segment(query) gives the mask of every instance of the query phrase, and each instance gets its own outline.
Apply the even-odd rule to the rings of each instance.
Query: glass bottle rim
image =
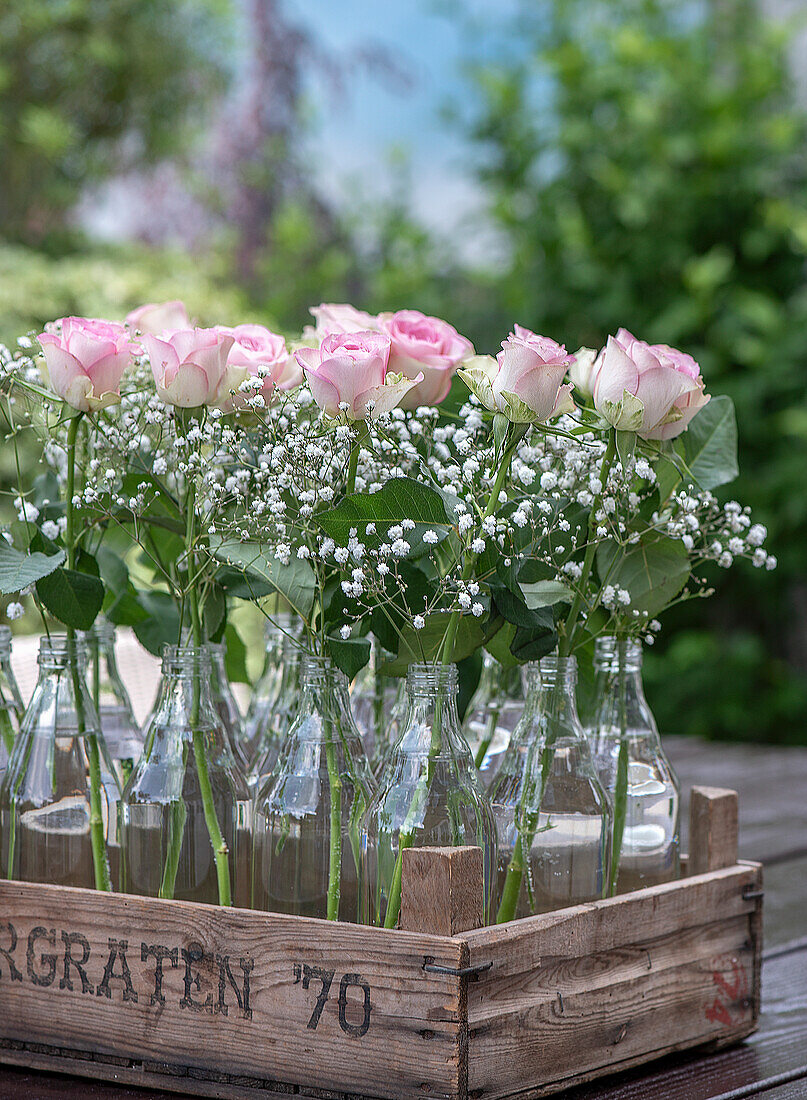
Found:
[[[102,615],[98,615],[91,628],[82,634],[86,641],[96,641],[106,643],[114,643],[116,636],[116,626]]]
[[[86,663],[88,653],[86,641],[83,636],[77,634],[71,639],[65,634],[41,635],[39,643],[38,663],[40,667],[51,668],[63,668],[73,655],[80,666]]]
[[[456,664],[414,663],[408,666],[406,676],[406,683],[407,691],[411,694],[429,694],[436,692],[451,694],[456,694],[458,687],[458,670]]]
[[[212,656],[208,646],[182,645],[165,643],[162,648],[162,672],[167,675],[181,673],[197,675],[209,674],[212,669]]]
[[[595,668],[605,671],[618,672],[620,659],[619,648],[620,639],[615,635],[604,635],[595,639],[594,654],[594,662]],[[633,637],[623,639],[624,645],[622,667],[623,671],[635,671],[641,667],[643,654],[641,639]]]
[[[561,657],[554,654],[540,658],[538,663],[542,686],[546,686],[561,681],[571,685],[575,684],[577,677],[577,659],[573,656]]]

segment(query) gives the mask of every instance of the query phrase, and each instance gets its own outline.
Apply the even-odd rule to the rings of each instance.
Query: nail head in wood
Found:
[[[732,790],[700,786],[692,787],[690,809],[690,846],[688,872],[690,876],[731,867],[737,862],[738,844],[738,794]]]
[[[400,928],[408,931],[450,936],[482,926],[484,922],[483,899],[484,881],[482,849],[478,847],[455,847],[411,848],[403,852]]]

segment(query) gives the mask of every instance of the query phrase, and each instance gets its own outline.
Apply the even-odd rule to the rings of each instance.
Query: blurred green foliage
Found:
[[[506,272],[486,281],[491,304],[484,317],[467,317],[470,333],[489,346],[513,319],[576,346],[597,346],[621,324],[645,339],[683,347],[700,361],[709,391],[730,393],[738,409],[742,477],[728,488],[767,525],[781,566],[772,576],[741,567],[715,578],[717,598],[671,616],[648,671],[650,694],[663,728],[712,736],[802,740],[807,716],[807,628],[803,614],[807,581],[807,495],[804,491],[807,427],[807,281],[807,119],[792,84],[787,29],[776,25],[750,0],[683,5],[664,0],[549,0],[523,4],[518,17],[523,59],[474,67],[476,100],[469,127],[483,162],[480,178],[490,198],[492,215],[513,256]]]
[[[212,94],[223,87],[229,6],[226,0],[14,0],[4,0],[0,8],[0,162],[3,178],[0,187],[0,231],[7,240],[57,242],[66,229],[65,217],[87,184],[134,163],[139,166],[175,152],[189,139]]]
[[[467,64],[471,84],[454,121],[466,129],[497,243],[490,261],[471,259],[450,239],[426,231],[408,213],[410,182],[402,170],[398,191],[388,203],[370,202],[357,186],[350,211],[329,210],[307,191],[291,188],[274,204],[245,278],[235,231],[206,256],[125,246],[101,248],[47,235],[49,257],[22,247],[0,246],[0,341],[70,312],[120,317],[142,301],[182,297],[199,322],[262,320],[300,329],[313,302],[350,300],[367,309],[418,308],[445,316],[485,351],[494,351],[515,320],[575,347],[599,345],[622,324],[641,338],[679,345],[700,360],[710,393],[729,392],[738,408],[742,477],[729,489],[767,525],[781,567],[768,574],[741,565],[714,576],[716,598],[673,610],[647,663],[648,691],[663,730],[718,737],[781,741],[807,741],[807,494],[803,491],[807,436],[807,120],[790,76],[787,33],[749,0],[522,0],[507,51],[479,62],[472,38]],[[64,214],[84,186],[114,169],[123,133],[140,134],[134,159],[144,164],[189,131],[194,97],[217,87],[221,68],[212,63],[201,73],[190,63],[195,49],[215,59],[209,38],[224,7],[207,0],[168,5],[138,0],[9,0],[0,13],[0,235],[32,241],[58,217],[41,219],[41,209]],[[114,39],[118,22],[140,63],[118,66],[114,49],[81,53],[75,42]],[[58,46],[60,59],[46,79],[41,64]],[[108,134],[93,118],[106,112],[118,128]],[[105,79],[84,80],[86,66]],[[38,39],[50,27],[47,49]]]

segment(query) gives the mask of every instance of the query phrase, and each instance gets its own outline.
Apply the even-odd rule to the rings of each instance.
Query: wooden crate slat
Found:
[[[493,1098],[513,1095],[539,1081],[556,1089],[632,1064],[637,1057],[644,1061],[693,1044],[748,1035],[755,1023],[751,996],[755,953],[748,939],[749,917],[737,917],[668,935],[639,948],[617,949],[574,960],[547,957],[535,972],[516,981],[502,976],[490,980],[469,992],[470,1067],[469,1086],[470,1094]],[[506,1080],[501,1067],[508,1066]]]
[[[500,945],[505,945],[520,957],[525,969],[537,965],[544,953],[584,955],[592,951],[605,950],[641,939],[643,929],[651,928],[656,936],[702,923],[705,912],[718,912],[727,917],[753,913],[757,902],[743,900],[743,890],[756,884],[760,878],[758,864],[748,863],[648,888],[632,893],[491,927],[464,933],[474,965]]]
[[[446,938],[206,906],[2,881],[0,885],[0,949],[11,947],[11,924],[19,941],[11,955],[21,980],[10,981],[8,959],[0,951],[0,1036],[53,1044],[56,1029],[59,1045],[130,1058],[142,1058],[383,1097],[428,1089],[430,1095],[454,1097],[459,1091],[461,980],[450,975],[423,973],[424,958],[455,969],[466,961],[463,943]],[[71,937],[70,954],[81,962],[87,944],[86,992],[77,968],[69,963],[66,984],[64,934]],[[154,947],[174,953],[164,959],[160,1004],[156,992]],[[248,1005],[244,985],[245,970],[249,981]]]

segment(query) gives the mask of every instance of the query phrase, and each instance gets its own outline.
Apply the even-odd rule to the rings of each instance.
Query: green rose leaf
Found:
[[[424,629],[416,630],[410,626],[405,627],[399,640],[396,656],[381,667],[384,675],[403,676],[410,664],[436,662],[439,658],[451,615],[447,612],[436,612],[428,615]],[[469,615],[460,619],[451,660],[456,663],[473,653],[484,644],[487,636],[483,618],[478,619]],[[496,629],[500,626],[502,620],[496,619]]]
[[[46,555],[40,552],[24,553],[11,546],[0,539],[0,593],[7,595],[14,594],[46,577],[60,567],[66,556],[63,549],[52,555]]]
[[[245,644],[237,630],[231,623],[227,623],[224,631],[225,651],[225,667],[228,679],[232,683],[250,683],[247,668],[247,652]]]
[[[218,561],[241,568],[250,578],[254,576],[268,584],[271,590],[280,593],[303,620],[309,621],[316,593],[316,580],[313,570],[307,561],[293,557],[286,565],[273,556],[273,551],[263,548],[259,544],[234,540],[211,540],[211,553]]]
[[[320,527],[340,546],[348,546],[351,529],[356,529],[358,541],[375,548],[386,540],[389,527],[407,519],[415,522],[416,528],[404,532],[404,538],[410,545],[409,557],[430,549],[430,544],[424,544],[422,537],[426,530],[434,530],[440,542],[447,536],[451,523],[443,497],[437,490],[410,478],[392,478],[376,493],[358,493],[348,496],[333,510],[317,514],[315,518]],[[375,523],[376,535],[366,535],[367,523]]]
[[[147,614],[147,618],[133,625],[134,633],[142,645],[152,654],[160,657],[163,644],[177,644],[180,634],[180,624],[178,608],[171,596],[166,592],[152,591],[139,593],[138,598],[140,604]]]
[[[559,602],[572,603],[573,593],[568,587],[559,581],[546,579],[532,583],[521,583],[519,586],[527,607],[532,610],[549,607]]]
[[[631,596],[631,601],[626,610],[639,610],[652,617],[664,610],[683,588],[690,575],[689,555],[681,542],[654,532],[635,545],[624,547],[610,540],[602,543],[597,550],[596,558],[598,574],[602,582],[627,590]]]
[[[351,680],[356,676],[359,671],[367,665],[370,657],[370,639],[361,637],[344,639],[330,635],[325,639],[329,655],[338,668]]]
[[[738,476],[739,471],[737,455],[737,427],[735,410],[731,398],[725,394],[714,397],[693,418],[687,431],[679,437],[677,449],[699,487],[709,490],[730,482]]]
[[[103,583],[99,577],[87,572],[60,567],[38,580],[36,586],[40,601],[53,615],[68,627],[85,631],[90,629],[102,607],[104,601],[105,591]],[[47,560],[53,561],[58,556],[54,556]]]

